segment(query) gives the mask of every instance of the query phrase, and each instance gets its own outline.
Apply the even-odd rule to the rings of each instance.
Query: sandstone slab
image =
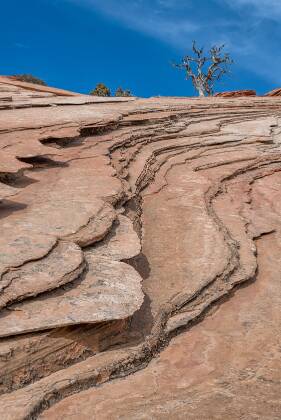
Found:
[[[119,261],[132,258],[138,255],[141,250],[141,246],[139,238],[133,227],[133,223],[126,217],[122,215],[119,215],[115,226],[112,230],[111,234],[107,236],[104,240],[98,243],[93,247],[85,251],[85,255],[91,257],[91,256],[98,257],[107,257],[115,261]]]
[[[10,306],[8,311],[3,311],[0,315],[1,328],[0,337],[2,337],[53,328],[84,323],[95,323],[127,318],[140,308],[143,298],[141,287],[141,279],[134,269],[126,264],[111,260],[105,257],[98,257],[88,256],[88,270],[83,279],[65,291],[52,292],[41,297],[24,302],[17,305]]]
[[[4,307],[8,304],[34,296],[46,291],[59,287],[77,278],[82,272],[85,266],[83,253],[79,247],[73,243],[69,242],[59,242],[46,256],[36,261],[26,263],[17,268],[10,269],[2,275],[0,283],[1,287],[0,296],[0,308]]]

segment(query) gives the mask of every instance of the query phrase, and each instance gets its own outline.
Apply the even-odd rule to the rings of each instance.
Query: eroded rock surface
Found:
[[[269,96],[272,97],[277,96],[281,96],[281,88],[277,88],[265,94],[265,96]]]
[[[256,91],[254,90],[241,90],[237,91],[234,91],[222,92],[215,94],[215,97],[221,97],[226,98],[237,97],[252,96],[256,96]]]
[[[268,97],[239,97],[235,95],[211,98],[100,99],[56,90],[46,91],[22,85],[0,78],[0,224],[1,228],[0,249],[0,417],[4,419],[120,418],[193,419],[279,419],[281,409],[280,298],[281,130],[281,99]]]

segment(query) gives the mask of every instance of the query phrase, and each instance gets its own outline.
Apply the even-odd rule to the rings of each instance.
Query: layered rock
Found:
[[[0,122],[1,205],[0,280],[0,372],[0,417],[5,419],[48,418],[186,418],[187,410],[191,418],[278,418],[281,406],[278,390],[281,381],[278,333],[281,325],[280,312],[279,251],[281,156],[280,100],[262,97],[206,98],[97,99],[86,96],[46,96],[22,98],[21,90],[11,101],[3,100]]]
[[[226,98],[237,97],[252,96],[256,96],[256,91],[254,90],[241,90],[237,91],[232,91],[216,93],[215,96],[216,97],[221,97]]]
[[[277,88],[265,94],[265,96],[269,96],[272,97],[277,96],[281,96],[281,88]]]

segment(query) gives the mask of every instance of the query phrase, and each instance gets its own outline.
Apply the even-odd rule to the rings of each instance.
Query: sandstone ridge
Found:
[[[281,409],[280,390],[280,314],[281,292],[280,276],[281,150],[281,98],[246,96],[201,98],[100,98],[31,88],[0,78],[0,327],[0,418],[7,420],[32,419],[98,419],[167,418],[186,419],[187,410],[190,419],[243,418],[277,419]]]

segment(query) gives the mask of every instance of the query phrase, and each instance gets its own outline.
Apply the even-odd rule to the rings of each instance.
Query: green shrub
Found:
[[[107,97],[111,96],[111,94],[110,90],[107,86],[102,83],[98,83],[95,88],[95,89],[90,92],[90,95],[105,97]]]
[[[19,81],[31,83],[40,85],[47,86],[47,84],[42,80],[30,74],[17,74],[19,75],[14,75],[14,78]]]
[[[129,89],[123,90],[123,88],[122,87],[118,87],[115,93],[115,96],[118,97],[131,97],[132,95],[131,91]]]

